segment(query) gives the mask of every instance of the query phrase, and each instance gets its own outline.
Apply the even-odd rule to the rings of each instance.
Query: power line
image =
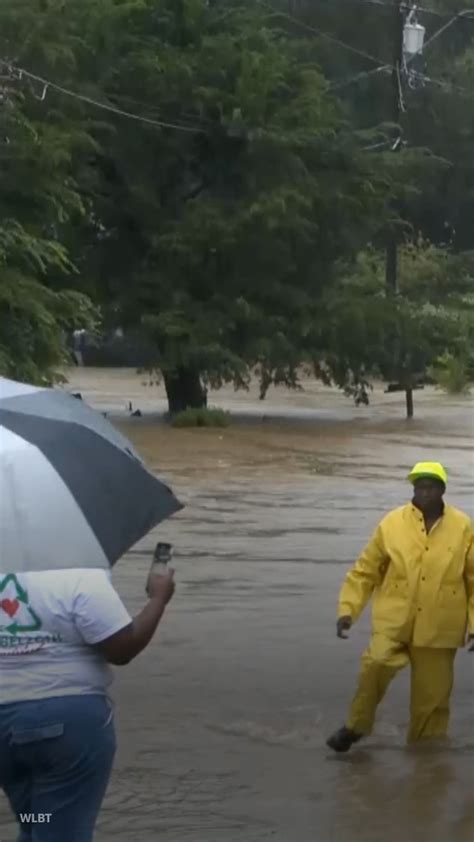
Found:
[[[448,11],[442,12],[442,11],[423,6],[414,3],[411,5],[416,6],[416,12],[425,14],[433,16],[444,19],[456,17],[456,18],[461,17],[461,18],[465,17],[465,10],[460,10],[457,12],[452,11]],[[372,2],[372,0],[359,0],[362,2]],[[468,16],[465,19],[469,20]]]
[[[368,5],[389,8],[389,9],[394,8],[396,4],[385,0],[337,0],[337,2],[342,3],[346,2],[353,5],[360,6]],[[320,0],[320,2],[326,2],[327,6],[329,3],[325,0]],[[332,0],[329,1],[332,2]]]
[[[273,15],[289,21],[295,24],[306,31],[337,45],[341,48],[378,65],[377,70],[384,70],[387,66],[380,59],[365,51],[359,49],[330,34],[323,31],[314,26],[303,21],[291,14],[276,10],[268,3],[264,3],[269,12]],[[425,45],[425,49],[456,21],[462,19],[469,20],[473,18],[468,17],[469,11],[461,11],[450,17],[450,20],[427,41]],[[339,0],[339,2],[350,2],[356,5],[368,5],[381,6],[392,9],[399,8],[398,3],[387,2],[387,0]],[[417,6],[417,12],[422,12],[446,19],[449,15],[424,7]]]
[[[471,90],[458,85],[448,80],[442,80],[420,73],[415,73],[415,77],[421,81],[436,85],[442,89],[456,92],[470,99],[474,99],[474,92]]]
[[[353,5],[360,6],[368,5],[371,6],[384,7],[390,9],[399,8],[398,3],[387,0],[337,0],[337,2],[342,3],[346,2]],[[462,15],[462,12],[442,12],[438,10],[416,4],[417,12],[445,19],[450,17]],[[329,0],[320,0],[320,2],[326,2],[329,6]],[[407,9],[412,8],[410,7],[408,1],[406,5]]]
[[[459,12],[451,17],[444,26],[443,26],[432,35],[424,45],[424,51],[436,40],[449,28],[455,23],[461,20],[474,20],[474,15],[473,10],[465,10]]]
[[[467,88],[458,85],[448,80],[440,80],[419,72],[410,70],[410,76],[419,81],[424,82],[431,83],[441,88],[451,90],[459,93],[469,98],[474,99],[474,92]],[[382,71],[389,72],[395,69],[392,65],[385,65],[370,71],[357,74],[344,81],[330,84],[330,90],[336,90],[356,82],[363,78],[374,75]]]
[[[0,65],[13,72],[20,78],[24,76],[42,85],[43,91],[39,99],[43,101],[49,88],[61,94],[122,117],[156,127],[192,133],[207,134],[206,129],[201,126],[173,123],[162,120],[149,118],[94,99],[71,90],[30,72],[11,63],[0,59]],[[330,84],[330,89],[339,89],[376,73],[393,69],[392,65],[384,63],[378,58],[345,42],[290,14],[276,10],[267,3],[263,3],[272,15],[292,22],[301,28],[326,40],[353,54],[375,63],[377,67],[370,71],[363,71],[344,81]],[[465,10],[457,13],[425,43],[425,49],[456,21],[460,19],[471,20],[469,16],[470,10]],[[358,5],[370,5],[391,8],[397,8],[398,4],[383,0],[338,0]],[[448,16],[434,10],[417,6],[417,11],[436,15],[442,17]],[[143,107],[157,110],[155,106],[142,103]],[[129,98],[130,103],[141,104]],[[117,98],[128,99],[117,94]]]
[[[340,82],[334,82],[330,84],[330,90],[337,90],[355,83],[362,79],[369,77],[384,71],[387,72],[391,72],[393,68],[389,63],[385,65],[381,65],[369,71],[364,71],[356,74]]]
[[[191,133],[207,134],[206,130],[200,126],[185,125],[158,120],[142,116],[93,99],[93,98],[80,94],[57,84],[17,66],[0,59],[0,65],[7,68],[11,72],[16,74],[16,78],[21,80],[22,77],[32,80],[43,86],[42,94],[37,98],[44,101],[48,89],[54,90],[61,94],[110,113],[145,124],[159,128],[164,128]]]
[[[131,97],[127,95],[109,91],[107,94],[108,99],[115,105],[115,100],[147,110],[151,114],[163,115],[164,111],[163,107],[158,105]],[[192,129],[195,125],[196,118],[201,123],[212,123],[211,119],[200,115],[183,112],[178,117],[184,127],[189,123]]]
[[[180,124],[149,118],[99,101],[66,88],[4,60],[0,59],[0,66],[5,68],[19,80],[23,77],[35,81],[44,87],[42,93],[37,99],[44,101],[48,89],[54,90],[61,94],[116,115],[152,126],[191,133],[207,134],[206,129],[201,126]],[[336,90],[376,74],[393,70],[393,65],[379,63],[378,59],[351,46],[291,16],[284,13],[278,15],[290,19],[306,29],[339,45],[352,52],[376,62],[378,66],[370,71],[364,71],[340,82],[330,83],[330,90]],[[455,91],[474,100],[473,92],[449,82],[432,78],[421,73],[412,74],[422,81],[431,83],[443,89]],[[376,5],[395,5],[378,0],[350,0],[358,3],[367,2]],[[117,95],[136,104],[141,104],[135,100]],[[426,46],[440,33],[436,33],[428,42]],[[155,108],[142,103],[143,107]]]
[[[327,33],[322,31],[311,25],[288,13],[278,11],[272,7],[265,3],[266,8],[275,16],[290,21],[303,29],[341,47],[341,48],[372,62],[380,66],[384,64],[380,59],[343,41]]]

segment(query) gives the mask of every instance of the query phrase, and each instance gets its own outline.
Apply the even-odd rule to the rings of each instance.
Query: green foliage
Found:
[[[94,331],[98,322],[98,314],[89,299],[74,290],[52,289],[44,282],[48,273],[70,271],[70,264],[63,247],[56,242],[46,240],[29,233],[15,220],[6,220],[0,228],[0,373],[13,379],[41,384],[50,383],[61,379],[60,366],[67,362],[66,335],[79,325]]]
[[[440,389],[451,395],[463,395],[470,393],[470,385],[469,366],[467,360],[462,357],[457,357],[448,352],[446,352],[436,359],[434,364],[430,367],[429,374]]]
[[[315,363],[318,374],[343,388],[361,402],[367,402],[369,381],[374,377],[392,380],[408,388],[423,380],[437,359],[447,352],[449,360],[461,361],[474,341],[474,272],[469,272],[470,255],[459,256],[422,241],[405,245],[400,254],[400,286],[404,294],[394,298],[387,295],[384,285],[384,255],[372,249],[359,254],[354,264],[341,267],[339,280],[327,294],[324,304],[325,319],[319,325],[319,341],[322,350]],[[453,362],[450,377],[454,379],[457,362]]]
[[[61,379],[60,368],[67,360],[65,335],[78,325],[93,329],[97,322],[97,313],[89,300],[76,291],[52,290],[42,281],[48,272],[63,272],[69,270],[70,265],[64,249],[56,242],[45,240],[28,233],[18,222],[6,220],[0,228],[0,373],[10,378],[42,385]]]
[[[403,153],[392,154],[390,76],[367,59],[299,27],[276,11],[287,13],[391,64],[394,14],[390,5],[339,3],[279,0],[267,3],[196,0],[89,0],[74,4],[58,0],[4,0],[0,6],[0,54],[88,98],[174,127],[145,125],[96,108],[50,87],[43,102],[41,83],[15,77],[5,82],[0,118],[0,168],[0,366],[13,377],[54,378],[64,354],[63,332],[77,324],[94,326],[98,318],[85,293],[101,307],[107,324],[137,331],[152,340],[155,350],[154,368],[162,371],[168,391],[190,383],[191,403],[205,399],[205,389],[229,382],[246,389],[253,371],[259,374],[262,399],[272,383],[297,387],[300,363],[312,360],[318,375],[366,401],[371,378],[376,375],[410,384],[447,351],[455,360],[472,351],[473,325],[474,105],[458,88],[472,89],[473,47],[459,21],[432,45],[438,82],[404,88]],[[388,226],[397,231],[400,241],[400,297],[389,301],[385,293],[383,245]],[[455,0],[432,0],[441,11],[450,13]],[[429,18],[428,37],[438,20]]]
[[[217,408],[204,408],[196,409],[190,408],[173,416],[171,420],[171,426],[178,428],[202,427],[221,428],[229,427],[231,421],[230,413]]]
[[[46,385],[62,380],[61,367],[69,362],[65,339],[66,334],[79,325],[85,325],[90,329],[96,322],[96,313],[88,300],[75,291],[54,291],[34,279],[12,273],[0,273],[0,373],[4,376],[24,382]]]
[[[90,300],[73,288],[67,288],[76,274],[65,244],[64,230],[70,221],[84,214],[84,203],[79,193],[73,171],[81,159],[81,150],[93,148],[79,126],[72,128],[62,116],[50,111],[47,116],[39,114],[38,102],[31,96],[31,90],[24,91],[17,77],[2,66],[1,71],[5,81],[0,114],[0,373],[9,377],[40,384],[50,383],[61,378],[60,368],[67,361],[66,336],[74,327],[96,328],[98,315]],[[12,3],[6,1],[0,9],[0,56],[12,54],[14,40],[23,32],[26,46],[29,40],[32,55],[39,55],[33,45],[44,28],[42,15],[32,18],[36,5],[25,1]],[[60,43],[56,43],[55,59],[49,53],[49,62],[52,66],[67,54]],[[40,54],[46,60],[47,38]]]
[[[401,293],[411,300],[428,301],[432,303],[458,309],[474,307],[474,250],[457,253],[451,248],[436,246],[420,237],[414,242],[407,243],[400,251],[400,260],[399,273]]]
[[[219,387],[227,381],[245,389],[252,371],[259,371],[262,397],[271,383],[296,384],[299,362],[312,353],[312,328],[321,292],[331,283],[335,259],[359,249],[383,221],[391,195],[398,194],[398,185],[384,160],[363,155],[319,68],[317,44],[286,35],[267,9],[251,4],[216,4],[145,0],[120,6],[121,26],[113,28],[117,9],[111,1],[94,10],[102,20],[93,24],[97,31],[112,33],[106,40],[107,63],[94,57],[88,67],[103,98],[123,106],[141,100],[143,113],[186,127],[195,126],[199,131],[160,131],[138,125],[125,129],[112,117],[94,133],[101,150],[98,160],[102,184],[94,199],[96,216],[106,234],[96,243],[85,273],[96,274],[98,292],[106,310],[113,303],[109,316],[130,328],[146,331],[156,347],[156,367],[171,376],[180,368],[197,369],[205,386]]]

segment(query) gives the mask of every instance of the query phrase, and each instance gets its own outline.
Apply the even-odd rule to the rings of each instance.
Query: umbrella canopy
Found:
[[[148,471],[131,444],[101,415],[76,398],[59,389],[43,389],[0,378],[0,573],[54,569],[100,567],[107,569],[152,528],[182,508],[172,491]]]

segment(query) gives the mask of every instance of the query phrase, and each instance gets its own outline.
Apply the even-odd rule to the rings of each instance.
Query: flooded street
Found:
[[[158,538],[175,544],[178,592],[155,642],[130,666],[116,670],[115,687],[119,749],[113,778],[99,822],[96,842],[189,842],[382,842],[474,842],[474,654],[458,652],[450,738],[445,744],[407,750],[404,741],[408,717],[408,673],[398,676],[381,708],[375,734],[346,757],[333,756],[325,747],[325,737],[343,722],[369,629],[368,613],[356,626],[348,642],[337,640],[335,633],[336,599],[342,577],[384,512],[404,502],[410,490],[404,478],[414,462],[428,458],[444,462],[450,479],[447,500],[474,515],[473,406],[469,398],[446,398],[430,389],[415,395],[416,420],[406,422],[402,395],[374,394],[371,407],[358,410],[346,398],[311,381],[303,394],[273,391],[262,405],[255,392],[239,395],[224,389],[209,402],[239,412],[245,420],[226,429],[181,430],[165,427],[154,415],[165,407],[161,388],[145,388],[132,372],[73,370],[69,386],[111,417],[137,446],[151,467],[170,483],[186,508],[146,539],[115,567],[115,583],[132,614],[141,608],[151,551]],[[0,842],[14,842],[14,828],[0,804]],[[144,417],[132,419],[126,409],[129,401]]]

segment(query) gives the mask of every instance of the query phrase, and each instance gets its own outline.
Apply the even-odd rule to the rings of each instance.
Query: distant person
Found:
[[[83,329],[76,329],[73,333],[73,351],[76,365],[80,366],[84,366],[84,355],[86,335],[86,331]]]
[[[326,744],[336,752],[347,752],[352,745],[371,733],[377,708],[395,674],[410,663],[411,669],[411,717],[407,740],[410,744],[425,738],[444,737],[448,730],[450,700],[453,684],[453,668],[456,650],[465,645],[467,633],[469,649],[474,651],[474,541],[472,520],[465,514],[443,502],[448,475],[442,465],[435,462],[419,462],[408,476],[415,489],[412,501],[388,514],[377,527],[369,543],[345,579],[340,594],[337,627],[338,637],[344,638],[372,596],[372,636],[367,650],[363,655],[358,685],[345,725],[330,737]]]
[[[161,575],[150,573],[147,586],[149,600],[139,615],[132,620],[111,582],[109,573],[101,569],[66,569],[0,575],[0,785],[9,801],[20,828],[19,842],[91,842],[97,817],[108,785],[116,748],[113,709],[108,693],[112,677],[108,664],[125,665],[138,655],[150,642],[174,592],[173,571]]]

